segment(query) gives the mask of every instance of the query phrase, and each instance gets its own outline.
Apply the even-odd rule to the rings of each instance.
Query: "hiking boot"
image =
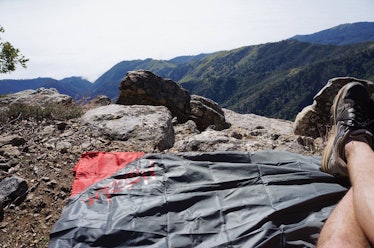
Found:
[[[332,107],[333,125],[327,145],[323,152],[321,166],[322,171],[339,176],[348,176],[348,172],[346,164],[345,149],[345,145],[352,140],[362,141],[367,143],[373,148],[373,136],[372,132],[374,116],[374,105],[364,85],[357,82],[351,82],[340,89],[334,100]]]

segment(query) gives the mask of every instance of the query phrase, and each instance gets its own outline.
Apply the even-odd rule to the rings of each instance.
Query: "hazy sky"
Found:
[[[0,0],[0,25],[4,27],[5,33],[1,36],[2,40],[9,41],[30,60],[27,69],[20,68],[11,74],[0,74],[0,79],[9,78],[19,79],[23,78],[52,77],[56,79],[73,76],[82,76],[93,81],[117,63],[124,60],[152,58],[157,59],[169,59],[182,55],[194,55],[271,42],[277,42],[297,34],[308,34],[320,31],[340,24],[364,21],[374,21],[374,0],[368,0],[131,0]]]

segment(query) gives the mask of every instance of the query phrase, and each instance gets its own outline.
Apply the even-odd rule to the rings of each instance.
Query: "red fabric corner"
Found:
[[[125,166],[129,163],[143,156],[146,153],[140,152],[89,152],[81,155],[80,159],[74,168],[75,176],[72,188],[71,196],[73,196],[80,193],[88,187],[101,180],[110,176]]]

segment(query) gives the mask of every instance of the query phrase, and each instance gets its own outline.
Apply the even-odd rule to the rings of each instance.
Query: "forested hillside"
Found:
[[[374,42],[343,46],[325,45],[320,45],[292,40],[286,40],[280,42],[244,47],[228,51],[223,51],[190,59],[187,63],[174,63],[170,61],[159,61],[150,59],[134,61],[124,61],[116,65],[96,81],[94,85],[95,93],[101,92],[113,98],[118,96],[118,86],[127,71],[139,69],[149,70],[162,77],[166,77],[178,82],[191,93],[201,95],[214,100],[223,106],[241,113],[253,113],[266,116],[288,119],[292,120],[301,109],[313,101],[313,97],[325,84],[330,78],[344,76],[351,76],[374,81]]]

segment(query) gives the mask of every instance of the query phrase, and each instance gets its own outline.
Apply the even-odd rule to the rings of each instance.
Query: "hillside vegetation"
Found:
[[[116,65],[96,81],[93,87],[95,94],[100,92],[112,98],[118,97],[118,86],[127,71],[139,69],[149,70],[162,77],[170,78],[179,83],[193,94],[201,95],[214,100],[224,107],[242,113],[253,113],[265,116],[292,120],[301,109],[313,101],[313,97],[326,83],[331,77],[350,76],[374,81],[374,42],[343,46],[325,45],[320,45],[292,40],[286,40],[280,42],[244,47],[228,51],[223,51],[208,55],[192,58],[186,63],[177,64],[170,61],[160,61],[149,59],[145,60],[122,62]]]
[[[326,46],[294,41],[284,41],[276,43],[243,48],[219,54],[209,62],[209,58],[194,63],[193,70],[180,80],[181,85],[196,94],[203,95],[218,102],[224,107],[243,113],[253,113],[261,115],[287,119],[293,119],[301,109],[312,102],[314,96],[326,83],[331,78],[341,76],[351,76],[370,80],[374,80],[374,43],[348,46]],[[225,76],[219,76],[220,72]]]

